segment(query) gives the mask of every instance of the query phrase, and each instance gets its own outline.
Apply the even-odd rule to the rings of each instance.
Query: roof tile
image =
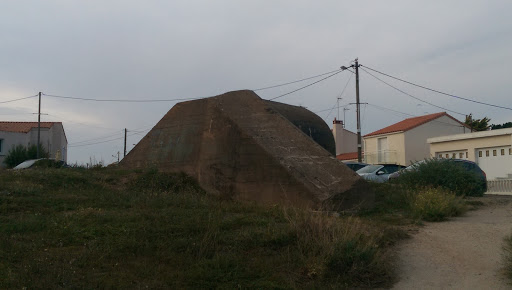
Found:
[[[38,122],[12,122],[0,121],[0,131],[9,132],[27,133],[33,128],[37,128],[38,126]],[[41,122],[40,124],[41,128],[50,128],[56,123],[60,123],[58,122]]]
[[[445,112],[436,113],[422,116],[409,118],[402,121],[381,129],[365,135],[364,137],[366,137],[391,133],[398,132],[404,132],[412,129],[433,120],[443,116],[447,116],[463,125],[465,125]]]

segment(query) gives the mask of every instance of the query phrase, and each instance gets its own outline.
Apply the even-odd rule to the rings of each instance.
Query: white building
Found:
[[[28,147],[33,144],[37,144],[38,126],[38,122],[0,122],[0,166],[4,167],[3,161],[11,148],[19,144],[23,145]],[[40,122],[40,142],[48,152],[51,158],[67,161],[67,140],[62,123],[60,122]]]
[[[466,159],[477,163],[486,174],[488,180],[493,180],[499,178],[512,178],[512,128],[494,130],[477,132],[466,134],[460,134],[431,138],[427,140],[430,145],[430,153],[432,157]]]

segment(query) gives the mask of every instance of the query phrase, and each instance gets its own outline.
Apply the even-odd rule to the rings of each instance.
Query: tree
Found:
[[[9,168],[12,168],[24,161],[31,159],[37,159],[37,148],[35,144],[29,146],[28,148],[23,145],[19,144],[12,147],[9,151],[4,161],[5,165]],[[49,154],[44,147],[40,143],[39,147],[40,151],[40,158],[48,158]]]
[[[491,130],[501,129],[508,128],[512,128],[512,122],[505,122],[507,123],[499,124],[492,124],[491,126]]]
[[[490,126],[488,124],[491,119],[485,117],[481,119],[473,119],[472,114],[470,114],[466,116],[465,123],[467,125],[474,131],[483,131],[488,130]]]

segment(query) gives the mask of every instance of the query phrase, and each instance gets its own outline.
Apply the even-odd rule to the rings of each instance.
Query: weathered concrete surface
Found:
[[[370,206],[373,202],[373,193],[368,190],[367,185],[361,178],[279,113],[275,102],[264,101],[251,91],[237,91],[227,93],[219,96],[176,104],[121,162],[121,166],[129,168],[141,168],[153,166],[165,171],[183,171],[195,177],[204,188],[210,192],[243,200],[249,200],[267,203],[290,203],[298,206],[319,208],[324,207],[339,209],[355,209],[361,206]],[[292,105],[285,108],[293,113]]]

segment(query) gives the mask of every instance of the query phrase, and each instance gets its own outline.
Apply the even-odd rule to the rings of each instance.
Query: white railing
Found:
[[[512,179],[498,179],[494,180],[488,180],[487,183],[488,188],[487,192],[489,193],[496,192],[507,192],[512,193]]]

